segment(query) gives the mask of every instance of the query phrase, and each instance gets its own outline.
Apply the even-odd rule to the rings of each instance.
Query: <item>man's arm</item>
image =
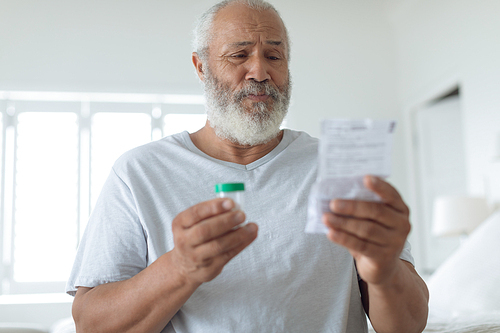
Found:
[[[429,297],[426,285],[415,270],[412,264],[400,259],[401,271],[387,286],[380,286],[370,285],[362,280],[360,282],[360,288],[362,295],[364,308],[377,332],[421,332],[425,328],[427,315],[427,302]]]
[[[175,246],[173,250],[163,255],[137,275],[127,280],[105,284],[93,288],[79,287],[73,303],[73,314],[78,332],[160,332],[200,285],[213,279],[221,272],[226,263],[239,253],[257,237],[257,226],[251,223],[241,228],[232,229],[244,220],[246,216],[240,211],[233,211],[234,203],[227,199],[216,199],[198,204],[179,214],[172,223]]]
[[[409,210],[396,190],[386,182],[376,177],[367,176],[364,180],[366,187],[379,195],[383,199],[381,203],[349,200],[333,200],[330,205],[332,213],[324,214],[323,221],[329,229],[328,238],[332,241],[346,247],[353,256],[356,262],[356,266],[361,279],[360,286],[365,309],[375,330],[380,333],[396,333],[403,332],[407,333],[420,332],[425,328],[428,310],[428,291],[426,285],[416,272],[411,264],[399,259],[402,250],[410,229],[409,216]]]

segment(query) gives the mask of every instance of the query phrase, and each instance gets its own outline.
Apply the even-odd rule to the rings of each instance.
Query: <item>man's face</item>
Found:
[[[279,127],[287,111],[290,97],[290,78],[288,70],[287,48],[285,30],[279,17],[272,11],[259,12],[239,4],[233,4],[223,9],[217,14],[211,31],[213,36],[209,46],[208,59],[203,68],[209,122],[219,136],[242,145],[255,145],[265,143],[276,137],[279,132]]]

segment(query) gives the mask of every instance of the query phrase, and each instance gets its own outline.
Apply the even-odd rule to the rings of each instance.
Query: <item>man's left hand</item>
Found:
[[[409,220],[409,210],[396,189],[386,182],[376,176],[364,176],[364,185],[369,189],[379,195],[381,202],[373,202],[337,199],[330,201],[330,209],[332,213],[324,213],[323,222],[329,229],[328,238],[332,241],[347,248],[356,261],[358,273],[365,282],[374,285],[388,283],[399,267],[399,257],[411,228]]]

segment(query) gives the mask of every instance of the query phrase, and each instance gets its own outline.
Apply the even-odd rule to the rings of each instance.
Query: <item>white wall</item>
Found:
[[[429,92],[454,81],[460,83],[466,153],[469,194],[484,195],[484,176],[489,163],[494,154],[495,143],[500,132],[500,19],[500,2],[496,0],[473,1],[463,0],[407,0],[392,12],[392,21],[396,35],[398,62],[398,88],[399,104],[402,110],[408,110],[429,96]]]
[[[191,63],[190,33],[196,13],[209,1],[101,1],[97,0],[79,1],[50,0],[46,1],[26,0],[14,1],[0,0],[0,89],[71,91],[170,92],[201,91],[194,75]]]
[[[398,120],[399,124],[395,137],[392,181],[405,196],[406,192],[406,160],[404,156],[403,131],[401,119],[397,109],[395,54],[392,31],[382,4],[375,1],[364,0],[312,1],[308,2],[283,0],[275,2],[289,28],[292,40],[292,52],[291,69],[294,82],[291,113],[287,123],[294,128],[304,130],[315,136],[319,136],[319,120],[326,118],[362,118],[366,117]]]
[[[191,32],[196,18],[215,1],[204,0],[174,1],[101,1],[71,2],[60,0],[38,1],[34,0],[0,1],[0,90],[96,91],[166,93],[197,93],[202,91],[191,63]],[[319,120],[328,117],[357,117],[398,118],[395,101],[394,58],[389,25],[384,15],[383,7],[370,0],[343,1],[321,1],[277,0],[273,2],[281,13],[291,33],[293,45],[291,66],[294,83],[293,102],[288,123],[290,127],[307,131],[315,136],[319,136]],[[394,182],[405,191],[404,163],[401,128],[396,135]]]
[[[393,0],[390,9],[390,19],[395,37],[397,64],[398,109],[406,116],[417,109],[421,103],[434,98],[456,84],[460,86],[461,111],[463,118],[467,182],[469,195],[486,195],[485,182],[500,184],[500,174],[496,175],[497,179],[493,182],[491,170],[491,162],[500,130],[500,45],[499,41],[500,21],[500,2],[495,0],[476,1],[460,0]],[[409,203],[416,207],[417,183],[409,187]],[[422,232],[421,226],[427,221],[421,220],[422,214],[411,222]],[[422,233],[418,233],[414,244],[423,245]],[[423,257],[422,248],[416,247],[415,254],[419,257]],[[409,142],[410,124],[406,124],[405,133]],[[494,201],[500,201],[500,197],[494,197]],[[406,152],[412,150],[408,145]]]

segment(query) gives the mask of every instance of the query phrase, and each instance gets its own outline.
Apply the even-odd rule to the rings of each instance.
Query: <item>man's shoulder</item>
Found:
[[[286,129],[287,135],[289,135],[291,139],[290,138],[290,143],[286,149],[290,150],[294,152],[311,153],[316,154],[319,142],[319,139],[314,137],[303,131],[294,130]]]
[[[126,168],[132,165],[143,164],[153,164],[159,161],[178,156],[188,151],[188,150],[183,143],[183,137],[186,133],[178,133],[173,135],[167,136],[161,139],[147,143],[131,149],[122,154],[114,163],[114,169],[121,169]]]
[[[285,169],[295,170],[292,172],[296,172],[299,170],[303,170],[307,172],[315,170],[317,162],[318,146],[318,140],[305,132],[295,130],[285,129],[286,146],[276,155],[269,167],[279,167],[281,171],[285,172]]]

